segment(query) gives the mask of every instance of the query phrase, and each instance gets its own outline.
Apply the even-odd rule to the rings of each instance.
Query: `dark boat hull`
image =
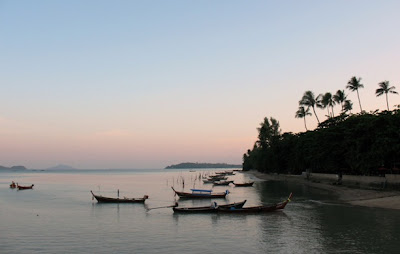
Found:
[[[217,211],[217,207],[215,206],[209,205],[211,206],[197,207],[174,207],[172,208],[175,213],[216,213]],[[246,200],[245,200],[241,202],[228,204],[219,206],[220,207],[224,207],[228,208],[230,207],[241,208],[246,202]]]
[[[212,183],[214,184],[212,185],[221,186],[227,186],[231,183],[233,183],[233,181],[217,181]]]
[[[96,195],[91,191],[92,194],[95,199],[100,203],[144,203],[148,196],[146,195],[142,198],[115,198],[105,197],[98,195]]]
[[[226,193],[222,194],[197,194],[181,192],[176,192],[177,195],[181,198],[199,199],[219,198],[224,198],[226,197]]]
[[[220,198],[225,198],[228,193],[229,192],[219,193],[192,193],[176,191],[175,189],[171,187],[175,193],[177,195],[181,198],[194,199],[201,199]]]
[[[34,184],[33,186],[33,184],[30,186],[23,186],[17,185],[18,190],[19,190],[33,189]]]
[[[280,203],[274,204],[275,205],[264,206],[244,207],[240,208],[230,207],[217,207],[217,213],[246,214],[265,213],[279,211],[283,210],[290,201],[292,194],[291,192],[288,199]]]
[[[235,187],[249,187],[253,186],[254,182],[251,182],[247,183],[234,183]]]

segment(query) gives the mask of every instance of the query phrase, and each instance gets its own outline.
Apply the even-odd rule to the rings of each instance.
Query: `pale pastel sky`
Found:
[[[265,116],[277,118],[284,132],[304,132],[303,120],[294,118],[303,91],[311,90],[316,94],[344,89],[351,76],[361,77],[365,88],[360,91],[361,102],[364,110],[386,109],[385,97],[375,97],[375,91],[379,82],[387,80],[400,91],[400,1],[339,0],[335,1],[239,1],[230,0],[212,1],[101,1],[97,0],[75,1],[0,1],[0,166],[24,165],[29,168],[47,168],[60,163],[79,168],[160,168],[180,162],[214,162],[241,163],[243,153],[253,146],[257,136],[257,128]],[[356,95],[347,90],[348,98],[352,100],[355,113],[360,111]],[[400,104],[400,95],[393,95],[388,98],[391,105]],[[316,128],[315,116],[307,117],[308,128]],[[317,110],[320,119],[325,119],[325,110]]]

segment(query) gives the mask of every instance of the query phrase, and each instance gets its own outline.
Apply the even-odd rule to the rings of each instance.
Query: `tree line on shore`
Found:
[[[282,134],[277,119],[265,117],[258,130],[258,138],[253,147],[243,155],[243,170],[257,169],[259,171],[267,173],[284,173],[299,174],[307,170],[323,173],[336,173],[341,172],[347,174],[375,175],[379,173],[378,169],[399,172],[400,164],[400,104],[395,110],[389,111],[388,93],[397,94],[394,86],[390,86],[388,81],[382,81],[375,93],[377,97],[386,94],[387,110],[381,111],[376,110],[368,113],[363,111],[359,94],[360,113],[355,114],[351,113],[352,103],[348,100],[343,90],[338,90],[334,96],[330,93],[321,94],[315,97],[312,91],[306,91],[299,102],[299,110],[295,113],[295,118],[304,118],[306,132],[296,134],[288,132]],[[346,88],[358,93],[358,89],[363,88],[361,78],[351,77]],[[311,114],[311,108],[319,124],[315,130],[309,131],[307,127],[305,117]],[[327,109],[328,113],[326,121],[320,122],[315,110],[315,107]],[[337,104],[341,105],[341,113],[335,117],[333,106]]]

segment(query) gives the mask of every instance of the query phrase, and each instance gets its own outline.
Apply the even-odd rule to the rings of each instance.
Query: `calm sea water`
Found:
[[[304,186],[286,182],[258,181],[251,188],[236,188],[232,186],[215,186],[214,191],[223,191],[228,188],[231,192],[226,200],[215,200],[220,203],[248,200],[246,205],[268,204],[284,200],[291,191],[295,195],[284,211],[266,214],[252,215],[196,214],[174,214],[171,208],[157,209],[146,212],[145,205],[149,208],[172,205],[175,199],[171,186],[178,190],[194,188],[211,188],[211,185],[203,185],[199,177],[217,170],[195,171],[197,172],[162,170],[76,170],[72,171],[32,171],[0,172],[0,253],[398,253],[400,242],[400,212],[395,210],[364,208],[326,202],[333,199],[330,193]],[[121,196],[134,197],[141,197],[146,194],[150,197],[145,204],[99,204],[91,198],[90,190],[103,195],[116,197],[118,188]],[[21,191],[9,189],[12,180],[24,185],[35,183],[34,189]],[[209,200],[179,200],[181,206],[194,206],[211,204]],[[251,180],[251,175],[240,173],[230,178],[239,182]]]

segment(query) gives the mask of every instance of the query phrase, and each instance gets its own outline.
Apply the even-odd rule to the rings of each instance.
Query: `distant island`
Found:
[[[15,166],[9,167],[1,166],[0,164],[0,170],[26,170],[26,167],[22,166]]]
[[[167,166],[165,169],[183,169],[202,168],[241,168],[242,166],[243,165],[238,165],[222,163],[197,163],[185,162],[187,163],[182,163],[174,165]]]
[[[53,167],[47,168],[45,169],[48,170],[74,170],[77,168],[74,168],[68,165],[60,164],[58,165]]]

